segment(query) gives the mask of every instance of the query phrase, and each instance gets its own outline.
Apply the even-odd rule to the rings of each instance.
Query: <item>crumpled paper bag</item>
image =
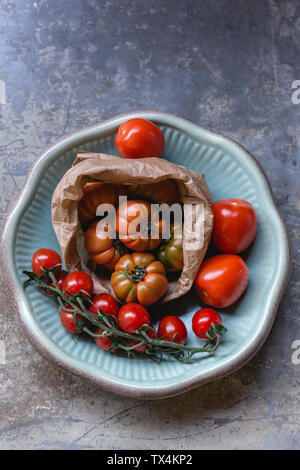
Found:
[[[183,205],[184,220],[183,229],[183,243],[184,265],[180,277],[176,280],[170,281],[167,292],[160,302],[165,302],[180,297],[189,291],[206,252],[210,240],[213,222],[213,215],[210,207],[211,197],[210,191],[205,181],[204,175],[168,161],[161,158],[125,159],[107,154],[80,152],[71,167],[62,178],[54,191],[52,199],[52,222],[60,247],[63,259],[68,271],[81,270],[87,271],[93,277],[95,293],[107,292],[116,297],[110,285],[110,273],[104,270],[95,273],[95,265],[89,258],[84,245],[84,236],[78,216],[77,204],[83,195],[83,188],[86,183],[94,181],[117,183],[127,185],[138,183],[142,184],[162,182],[167,179],[173,179],[177,184],[180,196],[180,201]],[[187,249],[194,236],[187,224],[187,220],[195,219],[195,212],[191,213],[191,208],[201,209],[198,213],[198,222],[203,223],[203,240],[197,245],[196,249]]]

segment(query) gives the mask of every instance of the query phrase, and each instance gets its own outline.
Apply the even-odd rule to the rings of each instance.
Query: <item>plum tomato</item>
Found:
[[[64,279],[62,287],[63,287],[63,291],[67,294],[75,295],[82,291],[82,295],[86,297],[90,297],[92,295],[94,286],[93,281],[89,274],[83,271],[75,271],[68,274],[68,276]]]
[[[55,270],[61,272],[62,262],[60,255],[54,250],[46,248],[41,248],[34,253],[32,257],[32,270],[35,275],[39,277],[44,273],[43,268],[48,269],[56,267]]]
[[[64,309],[60,309],[60,316],[61,322],[65,329],[71,333],[76,333],[78,334],[82,332],[78,329],[78,328],[75,322],[73,313]],[[82,320],[82,316],[80,314],[76,313],[75,315],[77,320],[80,321]],[[69,305],[66,305],[65,309],[66,308],[71,310],[73,308]]]
[[[213,240],[216,247],[221,251],[227,253],[239,253],[248,248],[253,241],[255,237],[257,229],[257,217],[253,206],[247,201],[240,199],[229,199],[217,201],[211,206],[214,215],[213,230]]]
[[[139,118],[134,118],[123,123],[119,128],[115,141],[116,149],[123,158],[136,158],[157,157],[161,157],[165,145],[164,136],[160,128],[153,123],[147,120]]]
[[[213,307],[224,308],[233,305],[244,292],[247,287],[249,278],[249,272],[246,264],[240,256],[231,254],[221,254],[208,259],[201,265],[194,281],[194,285],[196,293],[202,302]]]
[[[192,319],[192,329],[196,336],[202,339],[209,339],[206,334],[210,328],[212,323],[216,325],[218,324],[222,324],[222,319],[218,313],[214,310],[210,308],[203,308],[195,312]]]
[[[166,341],[170,341],[173,339],[174,342],[180,344],[185,344],[187,339],[187,330],[182,320],[176,316],[171,315],[163,318],[160,322],[158,328],[158,337]]]
[[[89,311],[95,315],[99,314],[98,313],[97,310],[98,309],[102,310],[105,314],[110,315],[114,315],[112,316],[117,317],[120,308],[118,303],[117,302],[110,294],[106,293],[101,293],[95,295],[92,300],[93,303],[89,305]]]
[[[142,305],[135,303],[129,303],[122,306],[119,311],[118,318],[119,327],[124,331],[128,333],[134,333],[145,324],[150,326],[150,316],[148,312]]]

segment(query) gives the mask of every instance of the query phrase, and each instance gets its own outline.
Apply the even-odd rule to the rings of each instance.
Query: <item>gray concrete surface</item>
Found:
[[[251,362],[233,375],[180,396],[162,401],[141,402],[112,395],[65,373],[40,357],[28,343],[16,320],[16,312],[5,289],[1,288],[0,307],[0,340],[6,345],[6,364],[0,364],[0,449],[63,449],[249,449],[299,449],[300,439],[300,365],[292,362],[293,342],[300,339],[299,316],[300,261],[299,250],[299,223],[300,205],[299,182],[300,105],[292,102],[292,82],[300,78],[300,1],[271,0],[149,0],[145,1],[57,0],[0,0],[0,80],[6,84],[6,100],[0,96],[0,218],[4,218],[9,204],[22,187],[28,168],[44,148],[62,136],[124,111],[145,108],[171,111],[187,117],[206,127],[234,138],[252,152],[263,166],[270,180],[277,203],[288,226],[293,248],[293,269],[290,283],[281,303],[276,322],[265,345]]]

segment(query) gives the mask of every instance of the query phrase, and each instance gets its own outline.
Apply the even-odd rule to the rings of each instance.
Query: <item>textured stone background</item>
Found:
[[[6,104],[0,105],[0,218],[4,218],[9,204],[21,188],[30,165],[45,147],[62,136],[124,111],[147,108],[176,112],[204,126],[234,138],[252,152],[264,167],[273,188],[276,201],[287,223],[293,247],[293,267],[292,276],[279,310],[277,319],[267,342],[251,362],[233,375],[175,398],[159,401],[141,402],[112,395],[65,373],[43,359],[33,350],[18,327],[15,310],[3,288],[0,300],[0,339],[6,343],[7,363],[0,365],[0,448],[127,449],[204,449],[219,448],[300,449],[300,399],[299,392],[300,366],[292,363],[292,341],[300,339],[299,316],[299,223],[300,203],[299,184],[300,106],[292,103],[292,82],[300,77],[300,5],[298,0],[214,0],[197,1],[187,0],[108,1],[92,0],[0,0],[0,79],[6,83]]]

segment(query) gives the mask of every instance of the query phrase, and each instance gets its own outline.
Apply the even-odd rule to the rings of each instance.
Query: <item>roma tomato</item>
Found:
[[[161,130],[153,123],[147,120],[139,118],[134,118],[123,123],[119,128],[115,141],[116,149],[123,158],[136,158],[157,157],[161,157],[164,147],[164,136]]]
[[[68,273],[67,271],[60,271],[62,272],[55,273],[55,277],[57,285],[60,290],[62,290],[62,287],[64,279],[67,277]],[[55,288],[56,287],[53,281],[52,283],[49,283],[49,287]],[[50,289],[46,289],[49,296],[50,295],[51,297],[52,293]]]
[[[60,309],[60,316],[61,322],[65,329],[71,333],[77,333],[77,334],[81,333],[81,328],[80,330],[82,320],[82,316],[76,312],[75,316],[78,323],[78,327],[76,324],[73,313],[64,309]],[[72,307],[68,305],[65,307],[72,310]]]
[[[209,339],[206,334],[210,328],[212,323],[216,325],[218,324],[222,324],[222,319],[218,313],[214,310],[209,308],[203,308],[196,311],[192,319],[192,329],[196,336],[202,339]]]
[[[54,250],[45,248],[41,248],[34,253],[32,257],[32,270],[36,276],[40,277],[44,272],[42,268],[48,269],[56,267],[54,271],[61,271],[62,261],[60,255]]]
[[[166,341],[170,341],[172,340],[176,343],[185,344],[187,339],[187,330],[182,320],[176,316],[165,316],[160,322],[158,328],[158,337]]]
[[[172,224],[170,228],[170,232],[171,236],[170,240],[164,241],[164,239],[161,247],[160,247],[158,252],[157,259],[162,262],[165,268],[169,272],[173,272],[177,271],[182,270],[183,266],[183,249],[182,228],[182,224]]]
[[[213,239],[214,243],[219,250],[226,253],[239,253],[247,249],[254,239],[257,231],[257,219],[255,211],[252,205],[247,201],[240,199],[229,199],[217,201],[211,206],[214,215],[213,230]]]
[[[151,202],[161,204],[165,203],[166,204],[171,205],[180,201],[178,189],[175,181],[171,179],[168,179],[161,182],[156,183],[144,184],[136,184],[128,186],[127,189],[128,195],[133,198],[144,199]]]
[[[223,308],[231,305],[238,300],[245,290],[248,284],[249,274],[247,266],[241,257],[237,255],[227,254],[221,254],[208,259],[201,265],[194,282],[195,290],[200,300],[206,304],[216,307]]]
[[[135,349],[134,347],[134,351],[141,353],[146,353],[146,351],[148,348],[149,344],[146,343],[136,347]],[[154,329],[150,329],[146,331],[146,335],[151,339],[155,339],[157,335]],[[139,340],[135,340],[131,342],[131,346],[139,344],[140,342]]]
[[[114,227],[105,220],[100,220],[92,223],[85,232],[85,246],[90,255],[92,260],[97,264],[102,265],[108,268],[113,268],[122,255],[126,253],[126,249],[120,242],[118,238],[114,238]]]
[[[83,271],[75,271],[69,274],[64,280],[62,286],[63,290],[66,294],[70,294],[75,295],[82,291],[82,295],[86,297],[90,297],[92,295],[94,286],[93,281],[89,274]]]
[[[116,229],[118,233],[120,241],[127,247],[135,251],[151,251],[158,247],[161,241],[162,234],[164,230],[165,224],[163,220],[159,220],[159,214],[154,210],[151,211],[151,203],[141,200],[128,200],[118,208],[116,216]],[[151,216],[153,216],[153,221],[151,221]]]
[[[101,293],[95,295],[92,300],[93,304],[90,304],[89,309],[90,312],[96,315],[98,315],[97,309],[98,309],[102,310],[105,314],[110,315],[112,315],[116,317],[118,316],[119,309],[119,305],[117,302],[110,294],[106,293]]]
[[[118,202],[118,196],[126,194],[126,190],[124,186],[115,184],[99,182],[92,182],[86,184],[83,189],[84,194],[78,204],[78,211],[81,222],[88,222],[96,217],[96,212],[98,208],[101,204],[108,204],[116,206]]]
[[[121,307],[118,315],[118,319],[119,327],[124,331],[128,333],[134,333],[140,328],[144,325],[150,325],[150,316],[148,312],[142,305],[135,303],[128,303]]]
[[[135,252],[135,253],[124,255],[115,266],[115,270],[111,277],[111,285],[117,297],[121,300],[127,303],[138,302],[142,305],[147,306],[151,305],[164,295],[168,287],[168,283],[164,266],[158,261],[156,261],[154,255],[145,252],[141,253]]]
[[[95,332],[96,335],[102,334],[105,336],[101,337],[95,337],[95,342],[97,345],[97,346],[106,351],[110,350],[112,343],[109,337],[104,335],[108,332],[105,330],[101,330],[101,328],[97,328]],[[113,348],[112,351],[115,351],[116,349],[117,348]]]

